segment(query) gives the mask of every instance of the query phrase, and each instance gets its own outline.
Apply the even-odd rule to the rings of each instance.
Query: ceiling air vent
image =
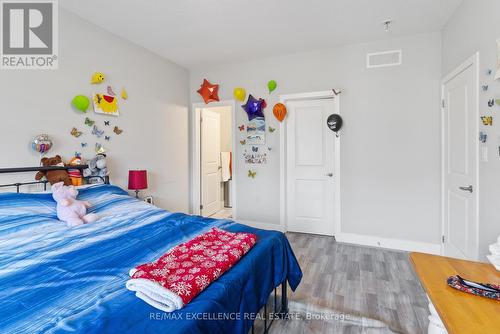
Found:
[[[397,66],[402,64],[402,50],[394,50],[392,51],[380,52],[367,54],[367,68],[377,68],[384,67]]]

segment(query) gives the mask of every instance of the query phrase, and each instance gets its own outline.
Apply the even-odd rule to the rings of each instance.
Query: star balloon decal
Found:
[[[263,110],[265,107],[265,101],[262,99],[256,99],[250,94],[248,98],[246,105],[242,105],[243,110],[244,109],[248,116],[249,121],[250,121],[255,118],[260,117],[264,117]]]
[[[204,79],[203,83],[200,88],[200,89],[196,91],[201,95],[206,104],[213,102],[219,101],[218,93],[219,85],[217,84],[211,84],[208,80]]]

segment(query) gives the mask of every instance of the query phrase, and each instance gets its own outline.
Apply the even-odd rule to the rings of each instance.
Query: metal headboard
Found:
[[[76,169],[81,170],[88,168],[88,165],[75,165],[73,166],[49,166],[29,167],[7,168],[0,168],[0,174],[14,173],[35,172],[42,171],[65,170],[72,170]],[[40,181],[24,182],[20,182],[5,184],[0,184],[0,188],[9,187],[16,187],[17,193],[21,192],[20,191],[20,187],[25,185],[44,184],[44,190],[47,190],[47,180],[42,180]],[[85,180],[94,179],[101,179],[103,183],[109,184],[109,177],[93,176],[84,177]]]

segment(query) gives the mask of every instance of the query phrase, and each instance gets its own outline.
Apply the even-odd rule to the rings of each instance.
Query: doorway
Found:
[[[234,101],[213,103],[208,105],[198,104],[193,105],[194,114],[193,127],[193,153],[192,212],[203,216],[222,219],[235,217],[235,174],[235,170],[233,154],[235,145],[234,122]]]
[[[479,132],[478,98],[479,84],[478,76],[479,54],[475,54],[442,80],[442,139],[443,143],[442,156],[443,175],[442,194],[442,229],[443,255],[462,259],[477,260],[478,256],[478,230],[479,218],[478,214],[479,186],[478,178],[479,160],[479,146],[477,137]]]
[[[282,170],[283,170],[281,191],[282,197],[281,220],[286,226],[287,231],[333,236],[340,232],[340,138],[327,127],[327,117],[332,114],[340,114],[339,97],[330,91],[326,92],[288,95],[280,98],[285,103],[288,111],[286,121],[281,124]]]

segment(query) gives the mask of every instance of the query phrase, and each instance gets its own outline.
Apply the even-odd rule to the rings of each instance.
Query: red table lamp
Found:
[[[129,173],[128,189],[133,190],[134,190],[136,194],[136,198],[138,198],[139,189],[140,190],[147,189],[148,185],[147,180],[147,171],[145,170],[130,170]]]

